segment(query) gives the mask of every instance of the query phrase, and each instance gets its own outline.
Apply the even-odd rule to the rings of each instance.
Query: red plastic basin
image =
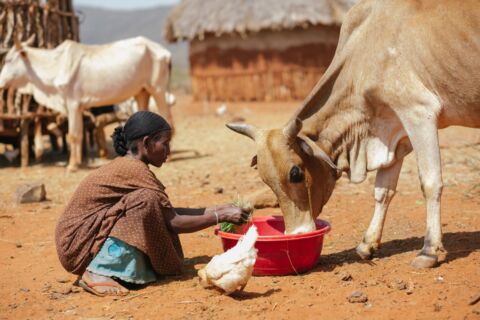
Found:
[[[255,246],[258,250],[258,254],[253,273],[255,275],[280,275],[297,274],[308,271],[316,265],[320,256],[323,245],[323,238],[326,233],[330,231],[330,226],[328,222],[318,219],[315,222],[317,230],[312,232],[302,234],[288,235],[284,234],[285,229],[283,216],[265,216],[263,217],[253,217],[252,221],[257,227],[259,236]],[[248,229],[251,224],[247,224],[237,228],[237,233],[228,233],[220,231],[218,225],[215,229],[215,232],[221,239],[225,251],[236,245],[237,241]]]

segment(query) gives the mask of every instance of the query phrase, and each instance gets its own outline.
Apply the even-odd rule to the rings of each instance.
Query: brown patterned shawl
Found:
[[[141,250],[149,257],[155,271],[159,274],[176,274],[180,272],[183,262],[183,254],[178,235],[168,229],[163,218],[162,210],[171,210],[172,206],[162,184],[142,161],[125,156],[117,158],[110,163],[94,171],[81,182],[58,222],[55,234],[57,251],[60,261],[66,270],[75,274],[82,274],[88,265],[98,252],[108,236],[113,236]]]

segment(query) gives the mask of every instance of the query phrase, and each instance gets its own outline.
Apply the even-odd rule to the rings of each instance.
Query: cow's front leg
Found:
[[[363,259],[370,259],[375,251],[379,248],[387,210],[390,203],[395,194],[399,175],[403,163],[403,159],[400,159],[391,166],[386,168],[382,168],[377,171],[374,193],[375,203],[375,209],[372,219],[361,243],[357,246],[356,251],[359,256]]]
[[[406,129],[410,137],[411,143],[416,155],[418,170],[422,189],[426,204],[427,213],[426,232],[424,240],[424,245],[421,251],[411,264],[417,268],[430,268],[437,264],[439,251],[444,251],[442,243],[441,218],[441,209],[440,207],[443,185],[441,173],[441,163],[439,146],[438,141],[438,130],[434,121],[423,121],[417,125]]]
[[[70,146],[70,157],[68,166],[66,170],[72,171],[76,171],[79,167],[81,163],[82,159],[82,149],[83,127],[83,118],[82,113],[79,107],[74,108],[68,108],[68,139]]]

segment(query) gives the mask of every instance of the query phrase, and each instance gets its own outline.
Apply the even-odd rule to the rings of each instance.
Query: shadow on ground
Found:
[[[463,232],[445,233],[443,236],[443,243],[447,253],[444,260],[440,264],[448,263],[455,260],[469,256],[474,251],[480,250],[480,231],[475,231],[471,232]],[[340,266],[355,263],[363,263],[375,265],[375,262],[368,260],[362,260],[356,253],[354,248],[321,256],[318,266],[309,272],[318,272],[331,271]],[[381,259],[408,252],[415,251],[420,251],[423,245],[423,237],[412,237],[410,238],[394,240],[383,243],[374,257]]]

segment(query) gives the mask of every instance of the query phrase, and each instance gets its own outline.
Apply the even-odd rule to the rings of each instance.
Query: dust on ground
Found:
[[[7,166],[0,169],[0,253],[2,260],[0,267],[0,319],[313,319],[480,319],[480,303],[468,305],[480,292],[480,130],[449,128],[441,135],[444,188],[442,200],[443,243],[448,252],[440,266],[429,270],[413,269],[409,264],[422,247],[426,220],[425,205],[419,184],[414,156],[409,154],[404,164],[398,187],[398,192],[391,204],[385,227],[382,246],[376,258],[368,262],[361,261],[354,252],[367,227],[373,211],[373,190],[374,174],[370,174],[365,182],[359,185],[350,184],[345,177],[341,178],[321,217],[331,223],[333,229],[326,237],[320,263],[306,274],[278,277],[252,277],[243,293],[228,297],[202,288],[198,283],[196,271],[222,250],[220,241],[213,233],[213,228],[181,236],[186,259],[186,270],[182,276],[166,278],[153,285],[134,291],[126,298],[94,297],[72,285],[76,277],[64,271],[57,258],[54,243],[54,228],[58,218],[79,182],[92,171],[90,167],[75,173],[67,173],[64,167],[53,161],[32,165],[25,169]],[[224,124],[238,116],[260,127],[278,127],[285,123],[299,103],[227,103],[226,111],[220,117],[215,111],[221,104],[194,103],[187,97],[180,97],[174,111],[176,134],[172,146],[174,152],[171,160],[161,168],[153,170],[166,186],[173,205],[181,207],[199,207],[228,202],[237,197],[246,195],[263,187],[257,172],[249,166],[254,150],[253,142],[226,129]],[[46,185],[48,201],[34,204],[14,205],[15,187],[31,181],[42,181]],[[355,291],[361,291],[369,300],[361,303],[350,303],[348,297]],[[256,215],[281,214],[278,208],[257,210]]]

